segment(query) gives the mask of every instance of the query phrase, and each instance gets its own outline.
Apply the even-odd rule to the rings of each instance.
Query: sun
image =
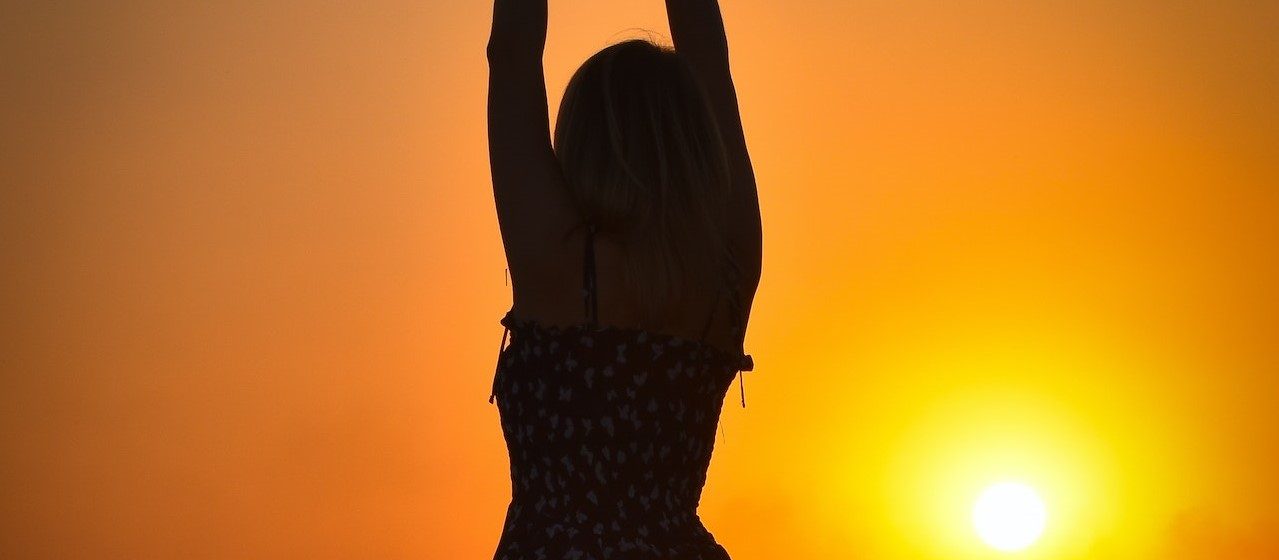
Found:
[[[1034,489],[1027,485],[1015,482],[1000,482],[985,488],[975,502],[972,513],[972,523],[977,533],[986,544],[998,550],[1009,552],[1021,551],[1033,544],[1042,534],[1046,526],[1047,518],[1046,506]]]

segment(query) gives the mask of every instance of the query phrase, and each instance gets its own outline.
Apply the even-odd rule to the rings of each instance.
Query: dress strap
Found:
[[[598,301],[595,260],[594,240],[597,229],[594,224],[588,224],[585,235],[583,259],[583,292],[586,320],[592,325],[598,325]]]

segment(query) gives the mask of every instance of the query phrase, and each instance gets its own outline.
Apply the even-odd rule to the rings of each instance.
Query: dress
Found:
[[[597,322],[592,228],[585,237],[584,288],[587,322],[561,328],[518,319],[508,312],[501,322],[505,330],[489,402],[496,401],[510,458],[512,495],[494,560],[645,560],[657,558],[683,560],[724,560],[730,557],[701,523],[696,511],[706,476],[723,399],[736,374],[754,369],[749,355],[726,352],[703,342],[639,329],[602,326]],[[742,321],[735,319],[735,339],[741,348]],[[729,297],[734,317],[740,317],[734,297]]]

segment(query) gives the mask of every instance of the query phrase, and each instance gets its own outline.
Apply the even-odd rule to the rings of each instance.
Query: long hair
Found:
[[[712,295],[725,263],[724,219],[731,184],[725,147],[704,89],[686,60],[672,49],[638,38],[608,46],[586,60],[569,81],[558,112],[553,145],[572,196],[586,221],[622,245],[625,255],[626,300],[649,328],[665,324],[673,310]]]

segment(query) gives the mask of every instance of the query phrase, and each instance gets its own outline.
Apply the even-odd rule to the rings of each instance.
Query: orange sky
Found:
[[[742,114],[761,193],[765,232],[764,273],[747,342],[758,368],[747,380],[748,410],[728,400],[701,517],[737,560],[782,558],[993,559],[968,528],[967,509],[983,484],[1011,476],[1033,484],[1048,502],[1050,522],[1042,542],[1014,559],[1190,559],[1279,557],[1279,294],[1279,5],[1247,2],[883,2],[742,0],[724,2]],[[9,558],[488,558],[495,546],[510,487],[496,410],[486,400],[508,294],[490,190],[484,132],[485,44],[491,2],[331,3],[5,7],[1,15],[0,252],[4,260],[0,460],[0,555]],[[546,65],[552,107],[577,63],[612,40],[667,32],[660,2],[553,1]]]

